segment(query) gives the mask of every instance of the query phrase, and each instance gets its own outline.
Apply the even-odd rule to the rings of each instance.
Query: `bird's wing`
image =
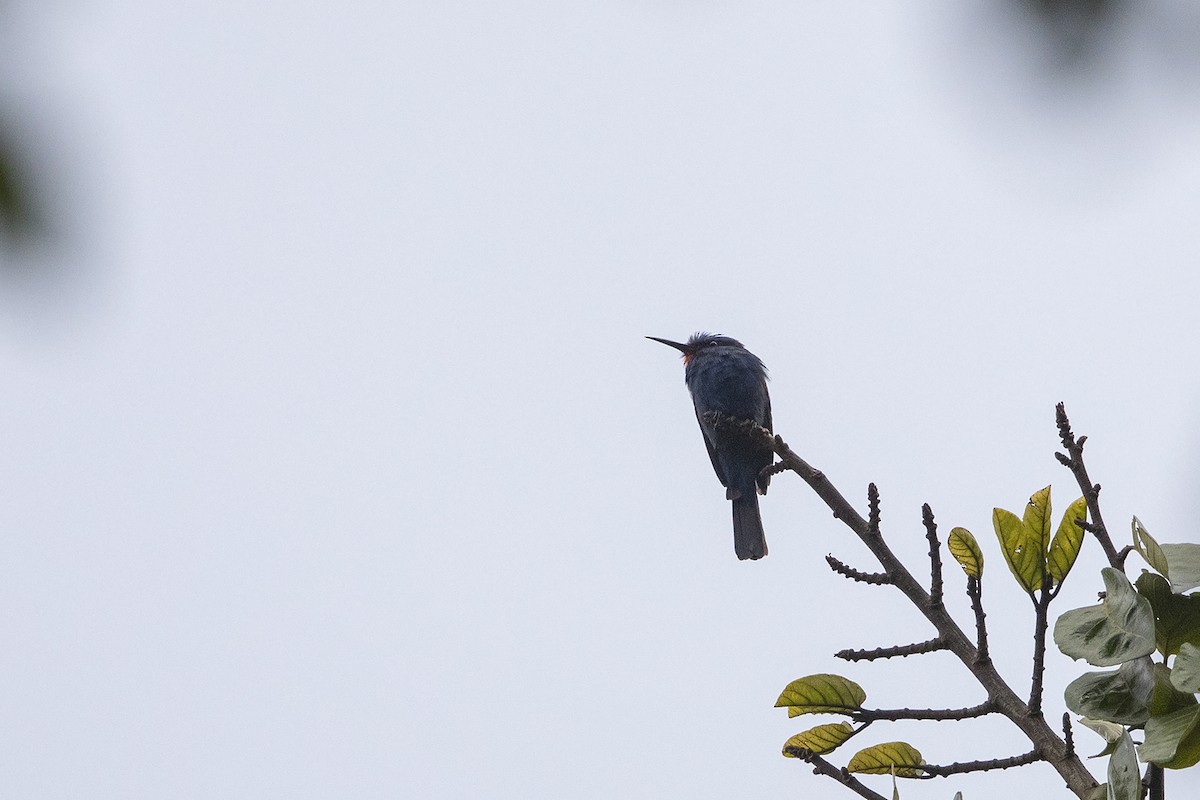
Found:
[[[700,417],[700,413],[697,409],[696,414],[697,420],[702,432],[706,447],[716,474],[719,480],[722,485],[728,487],[728,483],[720,465],[715,449],[710,439],[710,435],[703,422]]]
[[[769,486],[770,480],[770,475],[766,474],[761,471],[772,464],[774,460],[774,451],[768,451],[764,454],[759,474],[756,479],[759,493],[765,495]],[[773,432],[772,414],[769,393],[766,393],[766,389],[764,384],[765,406],[764,419],[761,425],[768,431]]]

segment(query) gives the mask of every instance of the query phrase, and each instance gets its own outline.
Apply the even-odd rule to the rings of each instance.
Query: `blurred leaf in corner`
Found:
[[[1065,63],[1072,63],[1095,54],[1099,40],[1109,33],[1117,11],[1123,3],[1119,0],[1018,0],[1018,4],[1024,8],[1029,16],[1050,35]]]
[[[35,201],[26,166],[11,138],[0,132],[0,245],[9,248],[26,244],[45,235],[45,227]]]

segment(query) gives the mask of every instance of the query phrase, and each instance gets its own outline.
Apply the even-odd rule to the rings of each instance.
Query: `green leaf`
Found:
[[[1152,572],[1143,572],[1136,582],[1137,589],[1150,603],[1155,616],[1156,647],[1165,657],[1179,652],[1181,646],[1186,643],[1200,645],[1200,596],[1174,594],[1166,578]]]
[[[860,709],[866,698],[866,693],[858,684],[841,676],[829,674],[817,674],[795,680],[787,685],[776,702],[775,707],[787,707],[789,717],[815,713],[847,713]]]
[[[1174,592],[1179,593],[1188,591],[1200,585],[1200,544],[1188,544],[1163,544],[1160,548],[1169,566],[1169,578]]]
[[[842,722],[838,723],[820,725],[790,737],[784,745],[784,756],[789,757],[796,757],[788,752],[788,748],[799,748],[809,750],[818,755],[822,755],[832,752],[854,734],[854,729],[850,724]]]
[[[1074,521],[1086,518],[1086,497],[1080,497],[1067,508],[1048,550],[1048,569],[1055,584],[1061,584],[1071,569],[1080,551],[1084,537],[1084,529]]]
[[[1170,581],[1174,592],[1181,593],[1200,586],[1200,544],[1187,543],[1159,545],[1149,534],[1139,519],[1135,516],[1132,521],[1133,539],[1134,546],[1151,567]]]
[[[1083,659],[1095,666],[1112,666],[1154,652],[1156,647],[1153,611],[1149,601],[1135,590],[1123,573],[1115,569],[1105,567],[1102,572],[1107,595],[1101,604],[1065,612],[1057,619],[1054,630],[1054,641],[1062,652],[1074,659]]]
[[[1153,664],[1147,656],[1123,663],[1120,668],[1115,671],[1086,673],[1070,683],[1064,691],[1064,699],[1067,706],[1072,712],[1093,720],[1105,720],[1126,725],[1136,725],[1144,723],[1150,716],[1149,708],[1155,686]]]
[[[1147,563],[1164,577],[1169,577],[1169,568],[1167,560],[1157,542],[1150,536],[1141,522],[1135,514],[1132,519],[1132,536],[1134,547]]]
[[[1178,690],[1182,692],[1200,692],[1200,647],[1187,643],[1181,647],[1171,669],[1171,683]]]
[[[980,578],[983,572],[984,560],[981,550],[975,538],[966,528],[956,527],[951,530],[947,543],[948,550],[960,565],[965,573],[971,577]]]
[[[1087,798],[1087,800],[1108,800],[1108,784],[1104,783],[1092,789]]]
[[[1110,759],[1107,772],[1108,800],[1141,800],[1142,792],[1141,778],[1137,758],[1132,740],[1127,733],[1123,733]]]
[[[1051,487],[1048,486],[1032,494],[1024,510],[1023,522],[1029,532],[1032,541],[1038,552],[1044,555],[1050,542],[1051,516]]]
[[[891,742],[877,745],[861,750],[852,757],[846,768],[848,772],[868,774],[893,774],[897,777],[906,778],[918,778],[924,775],[922,767],[925,763],[919,751],[905,742]]]
[[[1200,761],[1200,706],[1191,706],[1163,716],[1152,717],[1145,725],[1145,741],[1137,751],[1142,760],[1154,763],[1161,767],[1175,769],[1187,768]]]
[[[1106,743],[1115,744],[1125,732],[1125,726],[1110,721],[1086,718],[1080,718],[1079,723],[1094,731],[1104,739]]]
[[[993,524],[1005,558],[1010,570],[1020,586],[1029,594],[1041,588],[1044,568],[1044,552],[1040,547],[1038,539],[1016,515],[1004,509],[995,508],[993,512]]]
[[[1126,729],[1123,725],[1105,720],[1082,718],[1078,722],[1097,733],[1105,740],[1106,747],[1100,752],[1090,758],[1102,757],[1111,754],[1115,749],[1117,744],[1125,733]]]
[[[1153,668],[1154,672],[1154,686],[1150,702],[1148,707],[1151,717],[1162,716],[1184,708],[1197,705],[1195,694],[1178,691],[1172,683],[1171,678],[1171,671],[1163,664],[1155,664]]]

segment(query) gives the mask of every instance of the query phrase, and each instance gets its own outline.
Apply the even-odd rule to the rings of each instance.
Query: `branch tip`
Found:
[[[827,554],[826,560],[832,570],[849,579],[873,585],[884,585],[892,583],[892,579],[885,573],[868,573],[857,570],[845,564],[831,554]]]

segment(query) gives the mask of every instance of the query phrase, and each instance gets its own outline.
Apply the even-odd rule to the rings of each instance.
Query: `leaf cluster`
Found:
[[[1104,736],[1108,746],[1098,755],[1109,755],[1109,796],[1121,800],[1140,797],[1140,781],[1133,789],[1121,776],[1137,772],[1139,761],[1168,769],[1182,769],[1200,763],[1200,707],[1196,695],[1200,690],[1200,593],[1188,593],[1200,585],[1200,544],[1158,544],[1135,516],[1133,520],[1133,548],[1155,571],[1144,571],[1133,584],[1119,569],[1108,567],[1102,570],[1105,591],[1099,604],[1065,612],[1055,624],[1054,641],[1064,654],[1099,667],[1118,667],[1114,670],[1088,672],[1073,681],[1065,690],[1066,706],[1084,718],[1083,723]],[[1143,743],[1135,749],[1130,730],[1144,729]]]
[[[1000,712],[996,696],[1001,686],[990,671],[981,597],[985,560],[982,548],[967,528],[955,527],[947,539],[946,548],[964,572],[976,617],[977,637],[974,650],[964,653],[968,664],[989,690],[989,699],[978,706],[962,709],[903,709],[884,711],[865,708],[866,693],[860,685],[842,676],[822,673],[801,678],[788,684],[775,704],[788,710],[789,718],[805,714],[841,714],[851,721],[818,725],[788,738],[783,755],[813,761],[836,750],[877,720],[924,719],[959,720]],[[1041,657],[1044,650],[1047,606],[1073,566],[1084,540],[1083,517],[1088,513],[1084,497],[1071,504],[1052,535],[1050,486],[1033,493],[1022,518],[1002,509],[994,509],[995,530],[1005,558],[1017,582],[1035,599],[1035,626],[1038,641],[1034,685],[1028,705],[1009,693],[1009,713],[1024,717],[1040,711],[1041,685]],[[1022,755],[942,766],[927,763],[918,749],[907,742],[890,741],[858,750],[847,762],[844,774],[889,774],[896,778],[927,778],[959,772],[1006,768],[1044,759],[1038,749]],[[922,643],[860,651],[841,651],[839,657],[870,660],[931,652],[947,647],[944,635]],[[931,511],[925,506],[924,521],[931,546],[931,589],[924,602],[941,608],[940,548]],[[873,584],[894,583],[901,568],[894,563],[879,581],[830,559],[834,569],[850,579]],[[873,516],[877,511],[877,495],[870,493]],[[872,536],[879,536],[877,527],[871,525]]]
[[[1200,761],[1200,591],[1200,544],[1158,544],[1135,517],[1132,545],[1118,550],[1104,523],[1099,502],[1100,486],[1091,480],[1083,461],[1084,436],[1074,435],[1062,403],[1055,416],[1064,451],[1055,457],[1072,472],[1082,493],[1053,525],[1050,486],[1033,493],[1020,516],[1002,508],[993,509],[993,527],[1008,570],[1033,603],[1033,670],[1026,701],[997,670],[990,657],[983,597],[984,552],[976,538],[965,528],[952,528],[945,548],[963,570],[976,627],[973,641],[944,606],[941,546],[930,506],[924,505],[922,520],[929,543],[930,581],[924,586],[889,548],[881,531],[879,494],[874,484],[868,487],[869,516],[865,520],[826,477],[765,428],[749,432],[781,457],[775,472],[789,470],[799,475],[873,554],[885,571],[875,574],[852,568],[830,555],[827,559],[834,571],[859,584],[897,588],[938,632],[931,640],[910,644],[840,651],[838,657],[853,661],[873,661],[946,650],[954,654],[986,692],[986,699],[975,707],[954,709],[867,709],[865,690],[852,680],[832,674],[811,675],[788,684],[775,703],[792,717],[807,714],[836,714],[847,720],[817,725],[793,736],[784,745],[784,755],[808,762],[815,770],[868,800],[885,799],[856,778],[855,774],[889,774],[895,778],[930,778],[1047,762],[1077,797],[1140,800],[1148,788],[1152,800],[1163,799],[1163,769],[1183,769]],[[1053,627],[1054,642],[1069,656],[1109,670],[1088,672],[1071,683],[1065,691],[1067,706],[1107,742],[1107,784],[1099,786],[1076,752],[1069,715],[1063,715],[1061,736],[1047,724],[1042,709],[1045,650],[1051,622],[1049,608],[1072,569],[1088,534],[1095,538],[1110,565],[1101,572],[1106,589],[1099,604],[1064,613]],[[991,714],[1003,715],[1027,736],[1033,749],[1016,755],[942,765],[928,763],[911,743],[889,741],[860,749],[840,768],[823,758],[879,720],[962,720]],[[1124,573],[1126,555],[1137,551],[1153,569],[1131,583]],[[1142,777],[1139,762],[1152,765]],[[1139,746],[1129,732],[1144,735]]]
[[[1052,537],[1051,487],[1047,486],[1031,495],[1022,517],[999,507],[993,510],[993,524],[1007,565],[1020,586],[1030,595],[1046,587],[1055,591],[1070,571],[1080,551],[1084,536],[1084,530],[1080,523],[1086,516],[1086,498],[1080,497],[1069,505]]]
[[[852,715],[863,710],[867,695],[861,686],[848,678],[831,674],[817,674],[794,680],[786,686],[776,703],[776,707],[787,707],[789,718],[806,714],[827,713]],[[897,777],[924,777],[924,760],[918,750],[905,742],[889,742],[861,749],[849,761],[845,770],[850,773],[875,774],[891,774]],[[865,724],[857,728],[846,722],[817,725],[789,738],[783,748],[784,756],[791,757],[828,754],[865,728]]]

